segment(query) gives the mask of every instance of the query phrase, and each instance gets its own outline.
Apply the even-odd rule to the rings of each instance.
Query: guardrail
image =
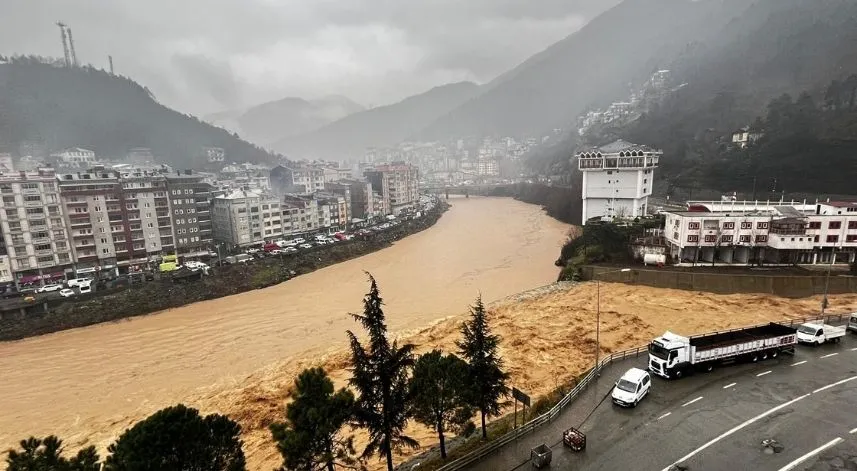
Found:
[[[624,360],[632,356],[636,357],[648,351],[648,345],[612,353],[600,361],[597,367],[591,368],[572,390],[548,411],[517,428],[465,455],[440,467],[437,471],[458,471],[478,461],[509,443],[533,431],[542,425],[552,421],[588,386],[601,370],[615,361]],[[801,324],[812,321],[820,321],[824,323],[841,322],[848,319],[851,314],[829,314],[790,320],[787,325],[785,321],[779,323],[793,327],[797,324]],[[711,332],[702,335],[740,330],[769,324],[765,323],[752,326]]]

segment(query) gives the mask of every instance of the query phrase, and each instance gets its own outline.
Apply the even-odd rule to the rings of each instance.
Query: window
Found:
[[[49,244],[40,244],[35,246],[36,251],[49,250],[51,249],[51,245]]]
[[[697,235],[688,235],[687,241],[689,242],[696,243],[699,241],[699,236]]]
[[[834,243],[838,242],[838,235],[828,235],[826,239],[826,242],[829,243]]]
[[[41,197],[37,195],[25,195],[24,200],[27,202],[41,202]]]
[[[830,221],[828,224],[828,229],[840,229],[841,227],[841,221]]]
[[[756,229],[767,229],[768,227],[768,222],[758,222],[756,227],[758,228]]]
[[[820,229],[821,227],[821,222],[819,221],[811,221],[813,222],[809,222],[808,229]]]
[[[29,215],[40,215],[44,214],[44,212],[43,208],[27,208],[25,212]]]
[[[54,258],[51,254],[51,256],[47,256],[37,257],[37,261],[40,263],[49,263],[54,262]]]
[[[733,236],[731,235],[725,235],[721,236],[721,241],[724,243],[732,243],[733,241]]]
[[[707,235],[704,237],[704,241],[707,243],[715,243],[717,238],[716,235]]]
[[[767,242],[767,235],[757,235],[755,241],[756,239],[756,243],[763,243]]]
[[[734,229],[735,222],[724,222],[723,227],[723,229],[729,230]]]
[[[750,222],[742,222],[741,225],[741,229],[751,229],[752,227],[752,223]]]
[[[852,234],[846,236],[846,242],[857,242],[857,235]]]
[[[814,242],[817,243],[819,242],[819,235],[815,235],[813,239]]]
[[[848,225],[848,229],[850,230],[853,229],[857,229],[857,221],[849,221]]]
[[[15,197],[13,196],[4,196],[2,199],[4,204],[15,204]]]
[[[688,229],[691,230],[698,230],[699,228],[699,222],[691,222],[689,223],[688,224]]]
[[[751,240],[749,235],[740,235],[739,238],[739,242],[742,243],[749,243],[750,241]]]
[[[102,254],[109,254],[109,248],[102,248]]]

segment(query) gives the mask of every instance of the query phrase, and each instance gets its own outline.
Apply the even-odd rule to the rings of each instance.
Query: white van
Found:
[[[612,399],[615,404],[625,407],[634,407],[649,393],[651,386],[651,379],[650,375],[647,371],[637,368],[631,368],[617,381],[612,393]]]
[[[855,312],[850,315],[849,320],[847,326],[847,330],[851,331],[853,333],[857,334],[857,312]]]

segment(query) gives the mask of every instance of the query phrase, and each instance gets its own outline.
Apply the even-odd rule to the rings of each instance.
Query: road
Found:
[[[761,470],[817,470],[840,469],[857,470],[857,337],[850,333],[842,343],[814,347],[798,345],[795,353],[759,363],[725,366],[710,373],[669,381],[654,377],[652,393],[635,409],[621,409],[605,399],[615,381],[628,367],[645,367],[645,356],[617,363],[604,370],[600,380],[553,422],[480,462],[470,469],[493,470],[529,469],[529,450],[544,442],[553,448],[552,469],[597,470],[666,470],[678,462],[686,470],[756,469]],[[560,444],[561,431],[570,426],[580,427],[587,435],[587,450],[582,453],[571,452]],[[777,441],[776,452],[761,445],[768,438]]]

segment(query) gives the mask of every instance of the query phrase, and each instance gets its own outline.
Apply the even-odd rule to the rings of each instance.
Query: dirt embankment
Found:
[[[149,282],[103,296],[97,294],[90,299],[77,302],[65,302],[47,312],[5,313],[0,317],[0,341],[15,340],[48,333],[157,312],[201,301],[219,298],[256,289],[268,287],[286,281],[293,276],[301,275],[382,249],[407,236],[424,230],[434,225],[448,207],[445,203],[441,203],[437,208],[419,219],[408,221],[383,232],[366,237],[298,254],[267,258],[249,263],[214,268],[214,274],[201,280],[187,283],[174,283],[168,279]]]
[[[558,385],[571,380],[593,364],[595,353],[594,329],[596,314],[595,284],[588,283],[579,285],[556,285],[502,300],[489,306],[495,331],[502,336],[501,353],[511,377],[512,384],[536,397],[549,393]],[[819,311],[820,297],[792,299],[746,294],[723,295],[606,283],[601,284],[601,347],[604,354],[646,344],[657,335],[668,329],[681,334],[692,334],[759,323],[811,316]],[[245,449],[251,469],[269,469],[282,462],[267,430],[268,424],[283,417],[283,404],[288,401],[288,392],[297,373],[304,368],[317,365],[324,366],[339,386],[345,386],[348,378],[349,355],[345,348],[331,350],[324,356],[313,358],[292,358],[249,377],[240,389],[216,388],[188,402],[204,409],[226,413],[240,422],[244,430]],[[464,305],[461,314],[445,319],[417,331],[399,333],[400,340],[417,344],[419,353],[435,348],[454,351],[461,321],[467,317]],[[846,312],[857,310],[857,294],[831,296],[830,312]],[[436,445],[435,435],[424,427],[412,423],[408,433],[424,445],[423,451]],[[380,469],[382,463],[373,459],[368,463],[371,469]],[[399,462],[421,451],[398,456]],[[360,431],[356,431],[358,443],[363,438]],[[387,312],[388,317],[396,316],[395,312]]]

